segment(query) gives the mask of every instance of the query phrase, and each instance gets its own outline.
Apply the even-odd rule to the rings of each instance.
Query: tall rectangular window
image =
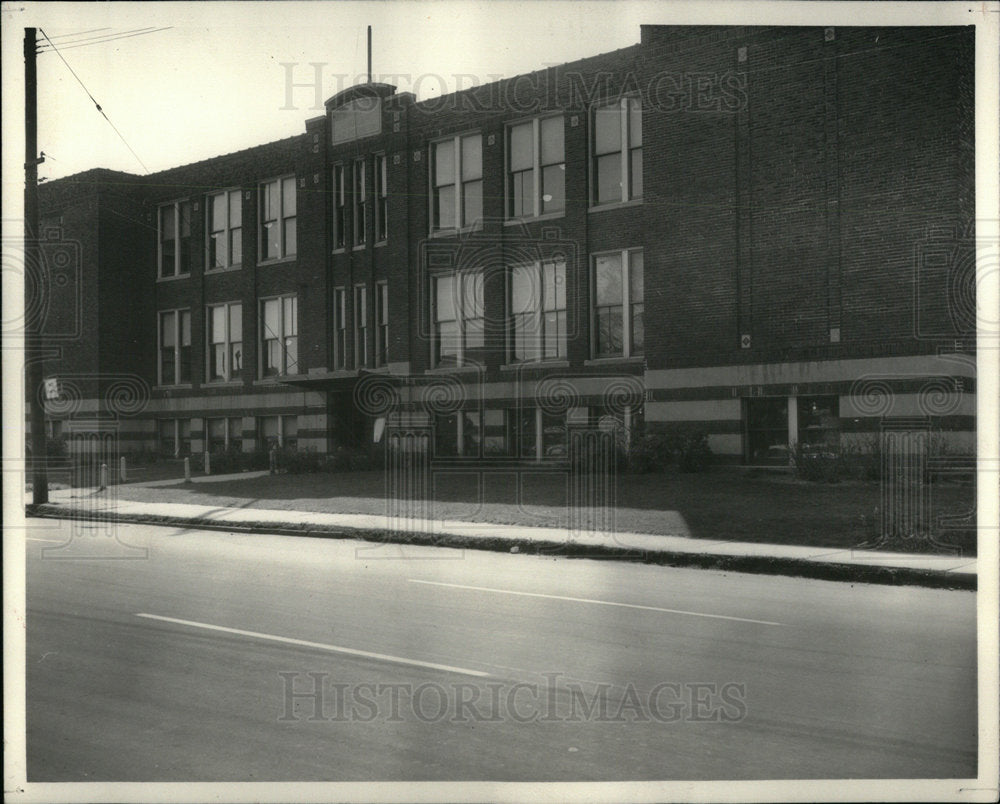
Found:
[[[235,380],[239,378],[242,367],[242,303],[229,303],[207,307],[207,325],[208,338],[207,380],[212,381]]]
[[[159,375],[158,380],[160,385],[173,385],[191,382],[191,310],[168,310],[159,313]]]
[[[297,299],[294,295],[262,300],[260,316],[260,329],[261,377],[298,374],[297,347]]]
[[[190,201],[179,201],[164,205],[159,208],[158,227],[159,251],[158,258],[159,278],[166,278],[190,274],[192,257],[191,224],[192,205]]]
[[[483,271],[481,270],[442,274],[432,277],[432,307],[433,339],[432,356],[435,365],[462,365],[469,350],[482,348],[484,344],[484,298]]]
[[[623,251],[595,256],[594,264],[593,347],[595,357],[628,357],[640,355],[644,350],[644,311],[643,252],[639,250]]]
[[[365,164],[365,159],[356,159],[353,164],[353,204],[354,226],[354,245],[358,246],[367,242],[367,190]]]
[[[526,265],[514,266],[510,273],[509,303],[510,317],[510,355],[512,362],[525,362],[566,357],[566,267],[564,261],[547,261]]]
[[[347,342],[346,331],[346,294],[344,288],[334,288],[334,356],[333,361],[335,370],[346,369],[346,348]]]
[[[380,282],[375,285],[376,346],[375,359],[376,366],[384,366],[388,364],[388,322],[389,318],[388,303],[388,286],[386,282]]]
[[[222,417],[220,418],[212,418],[207,420],[206,437],[209,451],[213,453],[227,452],[240,449],[242,442],[242,419],[238,417]]]
[[[355,367],[368,366],[368,342],[367,335],[368,331],[367,286],[359,285],[354,287],[354,323]]]
[[[561,116],[529,120],[509,127],[507,131],[507,176],[508,217],[514,218],[529,217],[565,211],[565,167],[564,122]]]
[[[242,261],[242,199],[240,190],[233,190],[210,195],[207,200],[207,208],[208,252],[206,265],[208,270],[217,269],[240,265]]]
[[[477,134],[448,138],[431,145],[432,164],[432,218],[431,225],[432,231],[459,229],[472,226],[482,217],[483,194],[482,171],[482,136]]]
[[[641,99],[636,97],[622,99],[611,105],[597,107],[593,110],[592,125],[592,150],[593,204],[598,205],[622,202],[641,198],[643,194],[642,171],[642,114]]]
[[[334,192],[333,215],[333,241],[335,249],[342,249],[346,247],[347,226],[347,188],[346,169],[344,165],[336,165],[333,170],[333,186]]]
[[[295,177],[291,176],[267,182],[260,185],[260,248],[259,253],[261,261],[282,259],[294,256],[297,252],[296,213],[296,192]]]
[[[386,171],[387,165],[385,154],[377,154],[374,159],[376,204],[375,202],[375,242],[383,242],[387,240],[387,175]]]

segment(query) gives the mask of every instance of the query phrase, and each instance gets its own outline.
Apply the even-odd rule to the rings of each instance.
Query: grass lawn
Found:
[[[938,551],[928,539],[912,538],[889,544],[875,545],[881,491],[877,483],[850,482],[822,484],[799,481],[786,474],[759,474],[721,468],[698,474],[674,473],[618,476],[612,514],[616,531],[688,536],[701,539],[837,547],[870,547],[921,552]],[[272,476],[151,488],[122,485],[115,490],[121,499],[155,502],[180,502],[225,507],[288,509],[322,512],[384,514],[390,504],[406,504],[385,495],[386,479],[383,471]],[[492,522],[517,525],[565,527],[569,523],[568,477],[526,469],[482,473],[463,469],[435,478],[430,513],[434,518]],[[931,520],[937,522],[943,517],[973,516],[961,529],[935,529],[939,541],[961,548],[963,555],[975,555],[975,486],[970,483],[941,482],[931,484]],[[600,519],[605,513],[580,505],[574,511]]]

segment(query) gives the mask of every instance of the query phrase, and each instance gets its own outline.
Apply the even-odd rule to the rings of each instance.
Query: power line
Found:
[[[64,51],[66,50],[114,41],[118,39],[130,38],[136,36],[148,34],[170,29],[172,26],[157,28],[139,29],[134,32],[127,32],[122,34],[108,35],[104,37],[95,38],[95,41],[90,41],[78,40],[78,42],[61,45],[60,49]],[[40,48],[40,52],[51,50],[56,48],[46,46]]]
[[[81,34],[71,35],[75,38],[65,41],[60,41],[59,46],[64,48],[67,46],[99,39],[115,37],[124,34],[129,34],[142,31],[150,31],[155,26],[147,26],[139,29],[131,29],[127,31],[107,33],[99,33],[93,36]],[[48,45],[41,43],[39,47],[45,49],[49,49]],[[100,30],[112,30],[111,29],[97,29]]]
[[[55,39],[62,39],[67,37],[71,37],[82,36],[86,34],[94,33],[100,31],[112,30],[106,26],[105,28],[91,29],[90,30],[67,34],[55,35],[50,38]]]
[[[52,48],[60,57],[71,73],[77,80],[97,109],[137,160],[148,175],[149,169],[119,131],[110,120],[99,104],[60,52],[55,46],[43,30],[39,29],[40,32],[52,46]]]

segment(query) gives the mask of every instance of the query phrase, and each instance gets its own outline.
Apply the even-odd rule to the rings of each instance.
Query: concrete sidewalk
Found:
[[[658,563],[709,566],[726,569],[889,583],[922,583],[926,585],[975,587],[977,564],[975,557],[910,554],[865,550],[703,540],[694,538],[625,532],[570,531],[566,528],[534,527],[454,520],[436,520],[357,514],[342,514],[254,508],[228,508],[191,504],[137,502],[117,499],[113,492],[77,488],[52,491],[49,504],[29,511],[33,515],[67,518],[108,518],[124,522],[162,523],[182,526],[363,539],[375,541],[545,553],[652,561]],[[161,485],[175,481],[152,481],[144,485]]]

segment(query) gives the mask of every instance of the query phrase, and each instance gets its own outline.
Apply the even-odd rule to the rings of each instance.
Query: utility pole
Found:
[[[372,82],[372,28],[369,24],[367,27],[367,80],[370,85]]]
[[[42,358],[44,354],[41,341],[43,320],[47,300],[41,298],[31,299],[31,293],[44,294],[46,286],[41,271],[39,240],[38,172],[37,117],[36,28],[26,28],[24,40],[25,80],[25,128],[24,263],[25,295],[24,348],[26,388],[30,405],[32,495],[34,505],[48,503],[47,453],[45,425],[45,413],[41,396],[44,373]],[[32,282],[30,275],[33,271],[37,274]]]

